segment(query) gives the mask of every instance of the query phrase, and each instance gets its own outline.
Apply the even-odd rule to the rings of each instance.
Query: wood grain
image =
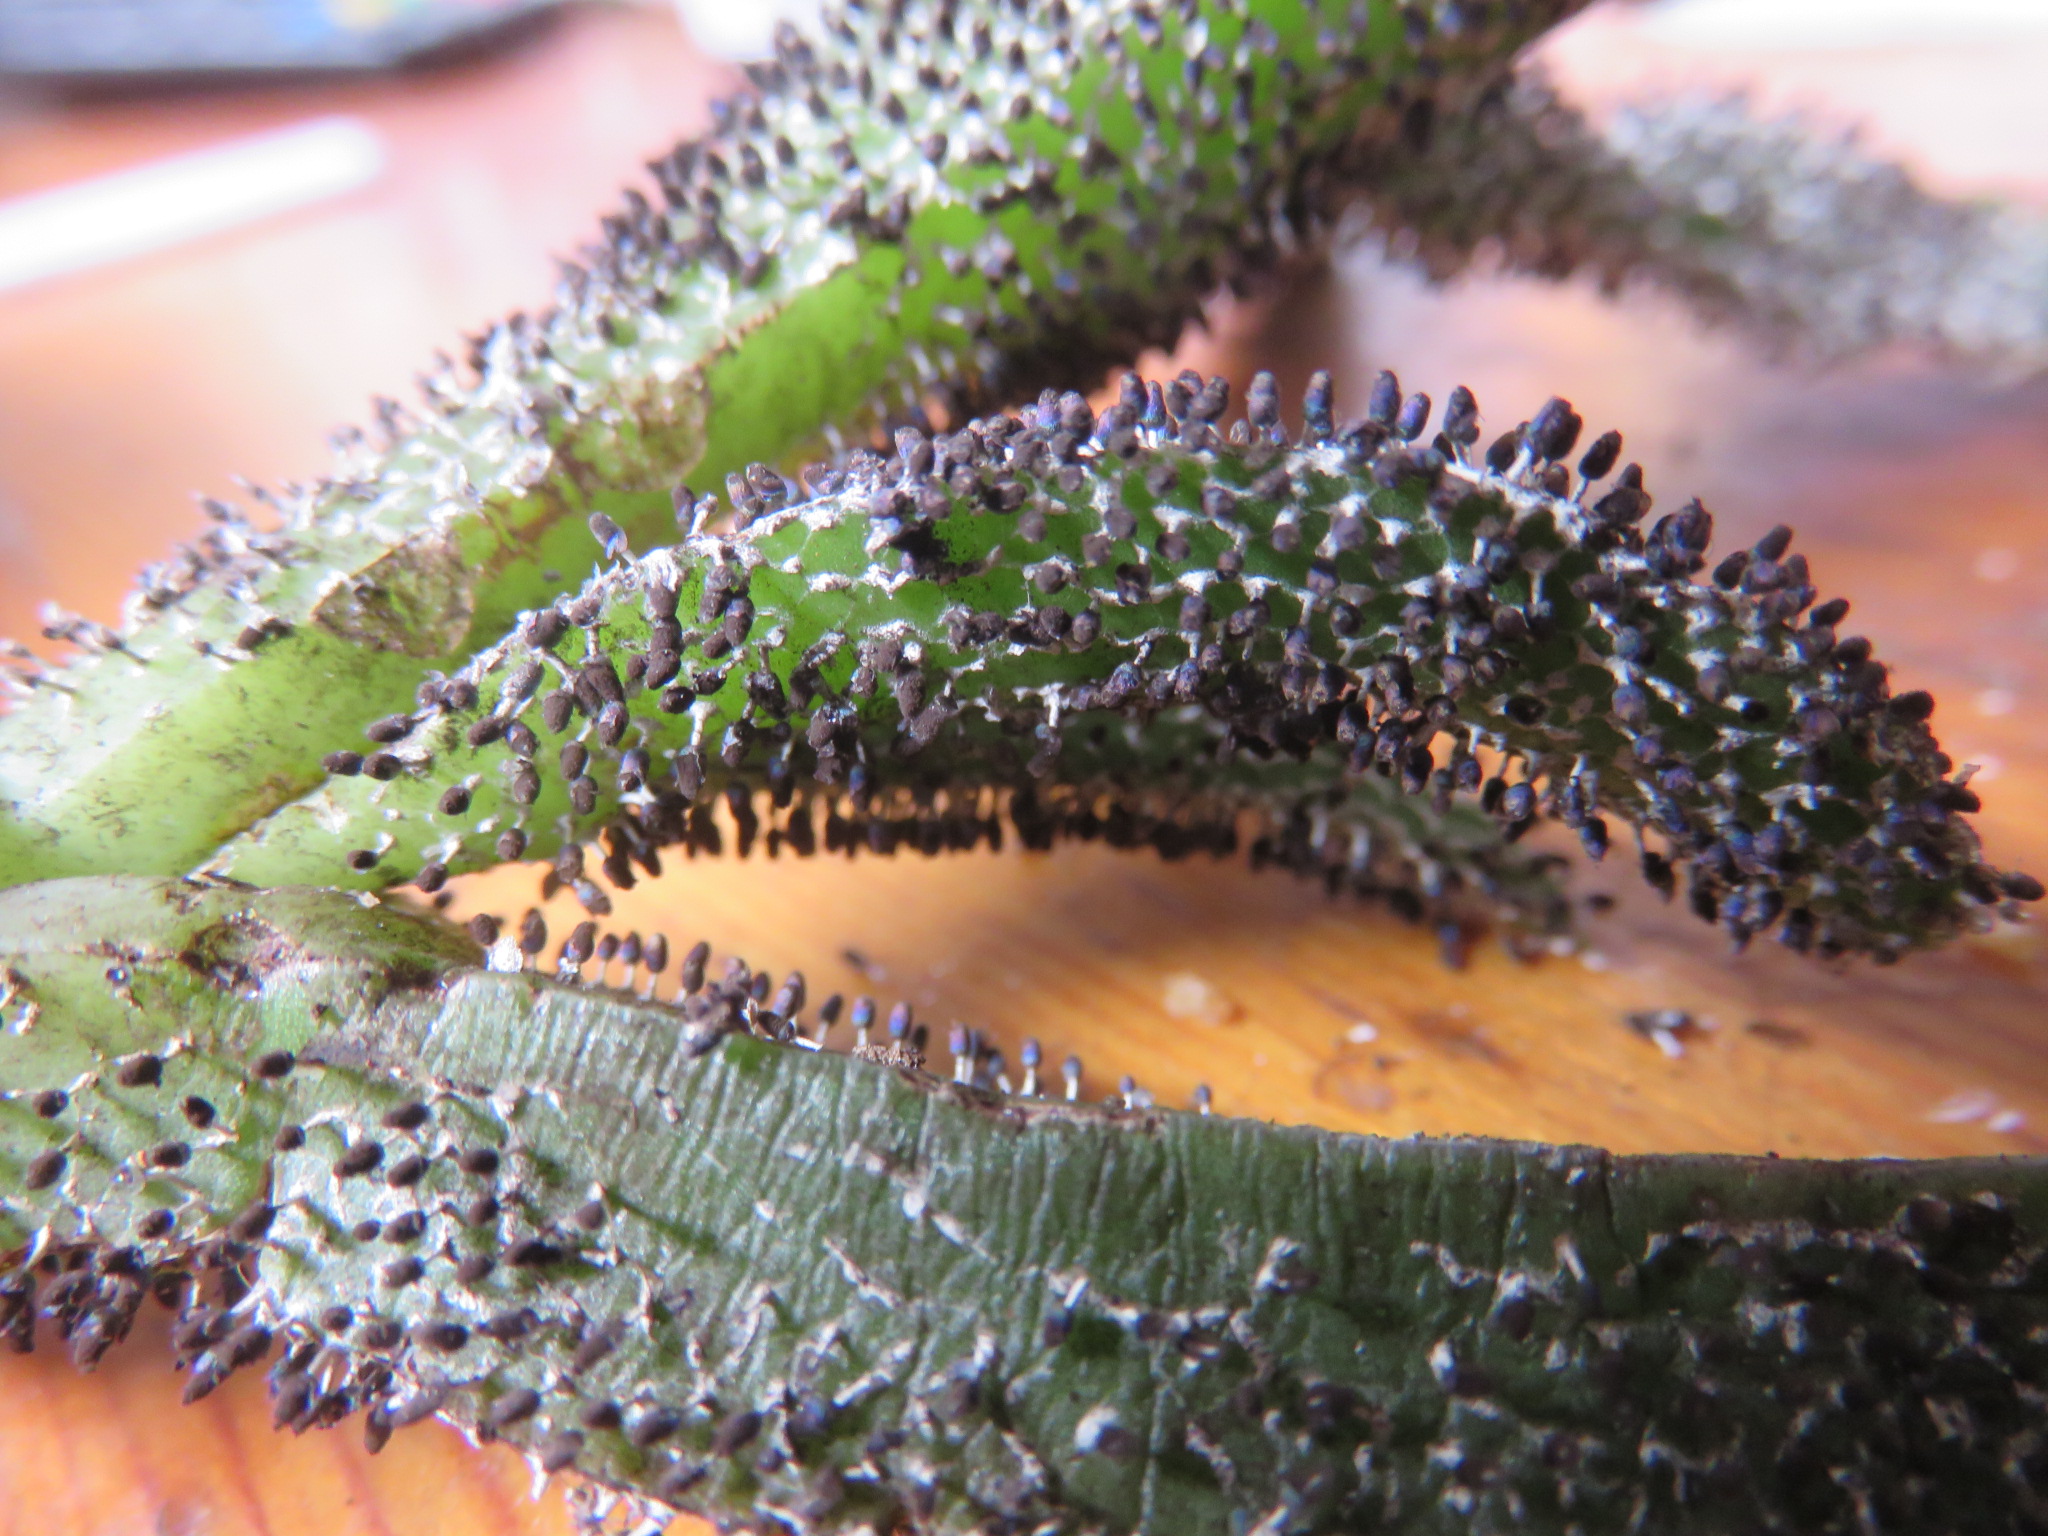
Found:
[[[1224,1112],[1391,1134],[1462,1131],[1594,1142],[1623,1150],[1714,1149],[1853,1156],[2048,1151],[2048,949],[2031,926],[1885,970],[1819,968],[1770,949],[1730,958],[1712,933],[1645,894],[1621,854],[1579,879],[1581,895],[1618,897],[1613,913],[1587,912],[1585,949],[1526,963],[1486,943],[1453,972],[1429,935],[1274,876],[1079,850],[1035,857],[686,864],[619,901],[617,921],[808,975],[810,989],[909,998],[924,1019],[981,1024],[1012,1051],[1026,1035],[1085,1056],[1091,1095],[1128,1073],[1169,1103],[1210,1082]],[[318,437],[460,332],[546,291],[548,252],[573,247],[608,189],[701,115],[720,76],[653,14],[581,15],[534,49],[430,77],[318,91],[105,106],[25,119],[0,136],[0,195],[320,110],[359,111],[392,138],[396,168],[385,184],[339,204],[0,304],[0,629],[31,631],[41,597],[108,619],[134,566],[198,525],[181,493],[224,489],[226,469],[282,478],[319,467]],[[1621,426],[1664,505],[1701,494],[1731,543],[1792,522],[1826,593],[1846,593],[1903,687],[1931,687],[1944,702],[1935,723],[1957,758],[1982,764],[1983,835],[1999,863],[2048,869],[2048,390],[1889,357],[1819,376],[1772,363],[1741,338],[1706,336],[1651,295],[1612,304],[1582,290],[1489,280],[1437,295],[1355,251],[1272,304],[1221,310],[1184,359],[1237,376],[1273,362],[1292,387],[1327,362],[1352,406],[1383,361],[1435,395],[1466,381],[1499,427],[1566,389],[1594,427]],[[36,1533],[515,1533],[565,1530],[563,1490],[531,1503],[524,1465],[434,1427],[408,1431],[372,1460],[354,1431],[273,1437],[259,1382],[245,1377],[186,1413],[157,1337],[141,1339],[83,1378],[54,1356],[0,1359],[0,1536]],[[508,871],[465,884],[457,911],[523,909],[531,876]],[[1696,1018],[1675,1059],[1623,1024],[1628,1012],[1664,1007]],[[1973,164],[1954,115],[1910,124],[1932,163]],[[1166,998],[1194,977],[1224,1021],[1176,1018]],[[2048,194],[2048,153],[2029,166],[1996,161],[2002,183]],[[1610,67],[1630,39],[1607,26],[1583,55]]]

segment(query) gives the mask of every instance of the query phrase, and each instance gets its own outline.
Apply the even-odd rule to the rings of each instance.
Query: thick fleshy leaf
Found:
[[[65,881],[0,897],[15,1004],[39,1010],[32,1029],[0,1035],[0,1153],[0,1328],[25,1344],[40,1313],[88,1364],[153,1288],[183,1303],[176,1341],[197,1390],[269,1357],[279,1423],[308,1428],[362,1412],[371,1440],[435,1411],[662,1505],[803,1530],[1344,1531],[1832,1529],[1873,1508],[1902,1528],[2004,1528],[2033,1508],[2047,1294],[2048,1172],[2038,1160],[1844,1164],[1705,1157],[1644,1158],[1475,1140],[1388,1142],[1190,1115],[1021,1100],[775,1039],[783,1025],[744,994],[699,983],[678,1002],[469,964],[462,936],[348,895]]]

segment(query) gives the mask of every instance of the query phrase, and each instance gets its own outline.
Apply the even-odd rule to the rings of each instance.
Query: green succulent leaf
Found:
[[[1479,108],[1447,120],[1426,146],[1376,147],[1360,177],[1371,222],[1401,254],[1444,281],[1480,258],[1551,279],[1590,274],[1609,290],[1633,282],[1663,287],[1711,321],[1742,324],[1779,348],[1824,359],[1904,343],[2026,376],[2048,365],[2048,217],[2019,203],[1935,197],[1906,169],[1811,120],[1759,118],[1748,101],[1690,94],[1634,101],[1589,120],[1540,78],[1524,74]]]
[[[654,163],[661,205],[633,193],[544,313],[498,324],[427,381],[422,411],[382,406],[378,433],[350,437],[330,478],[274,498],[275,532],[217,504],[221,527],[145,576],[128,622],[116,631],[79,619],[55,628],[84,647],[0,720],[0,881],[119,871],[172,874],[320,780],[320,760],[371,721],[398,712],[554,591],[582,557],[585,516],[600,511],[644,544],[666,537],[697,487],[945,402],[951,410],[1087,375],[1173,337],[1219,282],[1245,282],[1322,225],[1357,147],[1454,112],[1502,73],[1516,50],[1581,0],[1396,8],[1310,0],[1207,0],[1162,14],[1136,0],[1089,0],[1048,9],[927,4],[837,16],[825,51],[791,37],[713,134]]]
[[[1185,1114],[1018,1099],[799,1044],[741,988],[697,985],[676,1000],[481,966],[462,934],[348,894],[97,879],[24,888],[0,898],[11,1007],[37,1016],[1,1037],[0,1229],[0,1329],[25,1346],[40,1315],[89,1364],[152,1289],[181,1304],[175,1344],[196,1394],[267,1358],[280,1424],[323,1425],[360,1413],[371,1442],[432,1411],[659,1505],[799,1530],[1239,1532],[1846,1529],[1873,1507],[1902,1528],[2004,1528],[2034,1508],[2047,1295],[2048,1172],[2038,1160],[1841,1164],[1707,1157],[1642,1158],[1478,1140],[1388,1142]]]
[[[975,847],[1011,826],[1029,847],[1094,832],[1176,853],[1235,849],[1419,909],[1475,900],[1538,926],[1556,920],[1554,889],[1505,844],[1547,809],[1604,856],[1613,815],[1635,830],[1645,873],[1669,894],[1684,871],[1694,908],[1740,940],[1772,930],[1795,948],[1890,957],[1990,920],[1989,908],[2039,887],[1986,866],[1962,813],[1976,801],[1928,730],[1926,694],[1893,695],[1867,641],[1841,632],[1846,602],[1823,603],[1785,528],[1707,567],[1712,518],[1696,501],[1649,522],[1651,498],[1611,432],[1579,451],[1580,419],[1558,399],[1478,453],[1478,403],[1454,390],[1431,433],[1432,402],[1383,375],[1362,420],[1336,428],[1324,379],[1311,388],[1302,440],[1286,440],[1268,376],[1228,425],[1226,384],[1189,375],[1161,387],[1132,378],[1099,420],[1077,394],[933,438],[906,427],[890,460],[859,454],[805,503],[782,490],[740,509],[743,528],[630,558],[607,524],[595,525],[614,562],[574,597],[535,614],[456,677],[462,697],[376,727],[382,757],[346,756],[329,784],[227,845],[208,870],[258,884],[440,882],[511,857],[542,857],[600,913],[609,907],[596,874],[627,887],[667,849],[716,850],[722,799],[743,852],[762,831],[797,853],[867,846]]]

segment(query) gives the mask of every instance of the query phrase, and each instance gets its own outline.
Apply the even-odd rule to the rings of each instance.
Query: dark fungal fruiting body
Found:
[[[1268,381],[1254,388],[1250,419],[1226,424],[1222,381],[1125,382],[1121,402],[1098,418],[1073,394],[936,439],[905,429],[893,459],[859,455],[818,499],[610,567],[562,610],[534,616],[465,669],[475,707],[426,709],[391,749],[407,766],[394,781],[339,778],[227,846],[210,870],[264,885],[314,880],[371,886],[494,864],[505,830],[602,912],[598,874],[623,887],[669,850],[723,847],[713,806],[725,807],[742,852],[766,832],[791,850],[976,846],[1005,818],[1028,846],[1087,831],[1179,851],[1231,851],[1247,815],[1252,853],[1416,903],[1468,893],[1547,918],[1548,886],[1500,845],[1544,813],[1567,824],[1596,858],[1632,827],[1649,874],[1741,941],[1771,931],[1796,948],[1887,957],[1956,934],[2035,885],[1986,866],[1963,815],[1976,801],[1928,731],[1926,695],[1895,696],[1867,641],[1838,632],[1846,604],[1822,603],[1786,529],[1710,564],[1711,517],[1696,502],[1658,517],[1613,433],[1578,453],[1579,419],[1559,400],[1477,456],[1477,402],[1456,390],[1432,441],[1427,396],[1403,397],[1387,375],[1364,420],[1336,429],[1319,385],[1299,444],[1282,441]],[[542,707],[499,680],[544,675]],[[377,862],[359,869],[348,854],[374,838]],[[447,785],[467,794],[461,815],[445,812]]]
[[[0,725],[0,881],[122,869],[175,874],[328,771],[395,772],[392,754],[362,751],[362,729],[446,693],[443,675],[555,592],[546,571],[575,568],[588,515],[603,517],[611,543],[659,544],[697,514],[678,484],[733,485],[750,512],[788,498],[781,475],[746,476],[750,461],[779,461],[837,428],[859,438],[881,424],[1034,389],[1056,366],[1063,381],[1171,339],[1219,283],[1244,283],[1320,226],[1360,145],[1454,112],[1506,69],[1513,52],[1580,1],[1378,7],[1359,25],[1348,0],[1196,0],[1159,11],[1137,0],[1036,7],[932,1],[845,11],[822,51],[788,35],[754,96],[725,107],[718,132],[657,161],[658,203],[632,192],[541,316],[515,316],[472,341],[466,372],[442,360],[417,414],[386,405],[379,434],[346,438],[332,475],[271,497],[274,532],[215,502],[220,527],[146,580],[119,633],[79,620],[55,628],[81,647],[60,669],[6,674],[32,687]]]
[[[0,1330],[19,1346],[52,1327],[88,1362],[147,1290],[163,1285],[181,1305],[173,1342],[196,1395],[267,1359],[280,1424],[306,1429],[360,1416],[371,1441],[435,1412],[658,1504],[803,1530],[1301,1532],[1850,1530],[2023,1528],[2038,1498],[2048,1172],[2039,1160],[1842,1164],[1708,1157],[1633,1158],[1485,1141],[1378,1141],[1149,1110],[1027,1101],[760,1038],[753,1027],[607,989],[484,970],[462,934],[336,893],[74,880],[0,896],[0,951],[41,1014],[34,1031],[0,1033],[7,1082],[76,1085],[55,1121],[27,1110],[33,1088],[0,1096]],[[153,1140],[196,1092],[219,1108],[210,1136],[164,1189],[76,1174],[37,1188],[20,1171],[56,1138],[106,1159]],[[354,1139],[414,1150],[428,1170],[406,1188],[332,1174],[334,1151]],[[121,941],[150,1007],[114,1006],[85,933]],[[162,1081],[129,1090],[92,1066],[137,1049],[156,1030]],[[258,1080],[238,1064],[263,1049],[295,1052],[292,1073]],[[172,1232],[128,1235],[140,1207],[172,1211]],[[399,1223],[416,1275],[388,1285]],[[297,991],[350,1004],[310,1018]],[[267,1151],[282,1123],[308,1127],[300,1143]],[[577,1218],[598,1188],[608,1215],[596,1228]]]

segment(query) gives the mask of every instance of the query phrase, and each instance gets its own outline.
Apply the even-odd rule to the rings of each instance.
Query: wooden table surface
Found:
[[[1209,1081],[1224,1112],[1378,1133],[1471,1132],[1594,1142],[1618,1149],[1716,1149],[1848,1156],[2048,1151],[2048,950],[2037,928],[2019,928],[1889,970],[1818,968],[1768,947],[1731,959],[1714,934],[1648,896],[1625,867],[1585,872],[1578,889],[1621,898],[1612,914],[1588,913],[1584,950],[1520,964],[1489,944],[1453,973],[1427,935],[1273,876],[1080,851],[921,862],[691,864],[620,901],[619,921],[807,973],[813,995],[867,990],[1019,1040],[1083,1052],[1097,1093],[1128,1071],[1168,1103]],[[613,190],[674,135],[695,129],[727,75],[694,55],[659,11],[585,12],[519,52],[403,80],[75,107],[0,101],[0,197],[324,111],[357,113],[388,137],[394,163],[380,184],[334,203],[124,266],[0,297],[0,632],[31,633],[42,598],[109,620],[135,566],[199,525],[185,493],[318,471],[323,433],[501,310],[543,299],[552,252],[573,249]],[[1944,744],[1980,769],[1983,837],[1998,863],[2048,871],[2048,387],[1893,357],[1821,373],[1772,363],[1744,339],[1703,334],[1664,301],[1489,279],[1437,294],[1355,250],[1273,302],[1222,313],[1185,356],[1239,377],[1268,362],[1293,386],[1327,362],[1354,409],[1380,365],[1437,394],[1466,381],[1496,421],[1521,419],[1552,391],[1570,394],[1593,428],[1621,426],[1665,506],[1701,494],[1731,545],[1790,521],[1826,595],[1845,593],[1902,687],[1932,687]],[[560,1485],[531,1503],[525,1465],[433,1427],[409,1431],[373,1460],[354,1430],[273,1437],[259,1379],[249,1375],[187,1412],[155,1322],[87,1378],[50,1353],[0,1360],[0,1536],[562,1532],[569,1521]],[[2040,46],[1815,56],[1721,56],[1713,66],[1875,121],[1875,134],[1948,183],[2048,196],[2048,104],[1975,83],[2041,76]],[[1666,66],[1624,20],[1586,26],[1557,55],[1565,74],[1597,90]],[[1632,1009],[1688,1009],[1700,1023],[1675,1059],[1624,1026]],[[469,883],[458,911],[523,908],[531,878],[515,871]],[[1174,989],[1210,998],[1221,1023],[1175,1016]]]

